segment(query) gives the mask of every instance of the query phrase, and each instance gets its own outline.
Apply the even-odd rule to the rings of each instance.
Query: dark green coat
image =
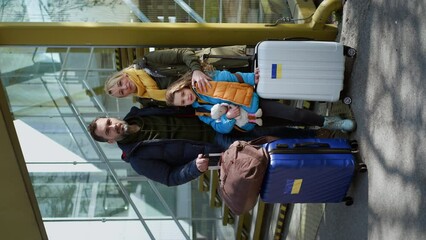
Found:
[[[147,69],[151,72],[148,72],[155,81],[160,89],[167,89],[168,86],[175,81],[185,73],[189,71],[201,70],[201,66],[198,58],[195,54],[193,50],[187,48],[185,49],[175,49],[159,50],[148,53],[142,58],[136,59],[134,62],[136,69]],[[147,98],[139,98],[137,99],[144,107],[149,106],[166,106],[165,102]]]
[[[150,74],[157,83],[158,87],[161,89],[166,89],[171,83],[175,81],[181,76],[185,73],[189,71],[201,70],[201,66],[199,61],[193,50],[189,49],[168,49],[166,50],[159,50],[151,52],[147,54],[143,58],[137,59],[133,62],[135,63],[137,68],[148,68],[152,74]],[[154,76],[157,74],[162,76]]]

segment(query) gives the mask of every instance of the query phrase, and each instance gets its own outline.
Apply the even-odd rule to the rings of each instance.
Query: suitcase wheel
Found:
[[[347,196],[342,200],[344,201],[346,206],[351,206],[353,203],[353,198],[349,196]]]
[[[343,103],[347,105],[350,105],[352,102],[352,98],[348,96],[347,96],[343,98]]]
[[[366,164],[361,162],[362,163],[358,163],[358,172],[363,173],[367,172],[367,168]]]
[[[351,149],[351,153],[358,153],[359,151],[359,146],[357,141],[355,140],[351,140],[349,144],[350,144]]]
[[[344,46],[344,55],[348,57],[352,58],[356,57],[357,53],[357,50],[353,48],[346,46]]]

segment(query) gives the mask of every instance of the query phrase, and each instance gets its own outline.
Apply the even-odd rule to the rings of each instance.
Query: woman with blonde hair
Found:
[[[111,75],[105,83],[105,92],[109,95],[115,97],[120,98],[132,95],[139,97],[139,98],[152,99],[163,102],[165,101],[165,90],[171,83],[175,81],[185,73],[191,71],[191,80],[195,85],[195,81],[204,91],[209,85],[208,81],[212,79],[202,71],[202,67],[198,58],[191,49],[168,49],[154,51],[147,54],[143,58],[135,60],[135,64]]]
[[[165,90],[159,89],[159,88],[155,80],[143,69],[138,69],[133,66],[131,66],[120,71],[115,73],[106,81],[105,86],[105,92],[111,96],[115,97],[120,98],[126,97],[130,95],[134,95],[143,98],[151,98],[160,101],[165,101]]]

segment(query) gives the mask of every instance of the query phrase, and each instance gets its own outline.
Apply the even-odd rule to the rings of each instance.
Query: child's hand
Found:
[[[228,113],[227,111],[226,116],[228,119],[232,119],[238,117],[240,114],[240,108],[239,106],[231,105],[229,107]]]
[[[200,91],[204,92],[208,91],[206,90],[211,87],[211,84],[208,82],[212,79],[210,77],[203,72],[199,70],[195,70],[192,74],[192,84],[194,87],[196,82],[197,84],[197,86]]]
[[[259,80],[259,70],[257,67],[254,72],[255,76],[255,84],[258,84]]]

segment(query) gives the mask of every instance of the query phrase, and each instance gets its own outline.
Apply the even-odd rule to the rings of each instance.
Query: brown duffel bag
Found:
[[[243,141],[235,141],[225,152],[221,154],[221,158],[219,162],[220,168],[219,177],[220,181],[218,191],[223,201],[235,215],[239,215],[243,214],[251,210],[256,205],[262,184],[263,178],[269,163],[269,159],[268,152],[260,145],[274,140],[278,138],[269,137],[262,137],[249,142]]]

